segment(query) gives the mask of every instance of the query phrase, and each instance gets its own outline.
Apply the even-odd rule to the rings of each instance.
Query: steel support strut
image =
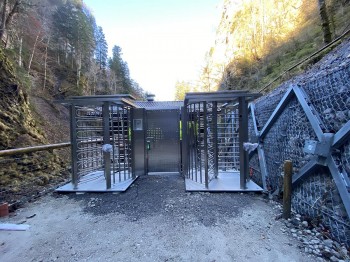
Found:
[[[239,101],[239,140],[240,162],[240,188],[242,189],[246,189],[246,181],[248,176],[249,162],[248,152],[245,151],[243,147],[243,143],[248,142],[248,105],[245,98],[240,96]]]
[[[267,189],[266,179],[267,177],[267,169],[266,160],[263,148],[263,146],[259,143],[257,150],[258,154],[259,163],[261,174],[262,179],[263,187],[266,192]],[[260,142],[259,135],[260,137],[257,125],[257,123],[255,115],[255,106],[252,102],[251,104],[249,104],[250,111],[252,118],[254,128],[254,132],[258,140],[258,142]]]

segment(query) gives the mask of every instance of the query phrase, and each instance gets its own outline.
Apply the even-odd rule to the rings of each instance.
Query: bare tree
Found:
[[[17,0],[13,1],[4,0],[1,11],[1,16],[0,35],[0,40],[2,40],[5,35],[6,31],[8,28],[14,16],[19,12],[19,8],[22,3],[22,1],[21,0]],[[11,6],[11,2],[13,2],[12,4]]]

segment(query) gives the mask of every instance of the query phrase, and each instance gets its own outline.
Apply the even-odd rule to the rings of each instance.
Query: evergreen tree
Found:
[[[98,26],[96,31],[95,34],[95,41],[96,45],[95,50],[95,58],[96,62],[100,67],[100,69],[105,69],[107,64],[108,54],[108,47],[102,27]]]
[[[111,71],[113,71],[116,76],[117,85],[119,90],[123,93],[131,93],[132,89],[132,85],[131,81],[130,76],[128,65],[122,58],[121,55],[122,55],[122,51],[120,47],[118,46],[114,46],[112,50],[112,58],[109,59],[109,67]]]

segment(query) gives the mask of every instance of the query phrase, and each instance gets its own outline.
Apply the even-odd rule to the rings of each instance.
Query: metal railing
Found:
[[[21,148],[2,150],[0,152],[0,201],[6,201],[11,204],[26,201],[41,194],[41,192],[47,191],[49,185],[56,185],[66,181],[70,162],[66,161],[70,155],[69,151],[70,143],[60,143],[58,144],[44,145]]]

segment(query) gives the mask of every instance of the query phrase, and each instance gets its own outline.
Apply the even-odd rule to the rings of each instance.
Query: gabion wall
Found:
[[[320,61],[316,67],[304,74],[286,82],[270,93],[260,98],[254,102],[255,121],[259,132],[263,129],[279,103],[291,86],[297,86],[303,93],[307,102],[311,107],[314,115],[318,119],[323,133],[337,133],[350,119],[350,41],[342,45],[335,51]],[[267,191],[278,192],[282,189],[283,171],[283,164],[285,160],[293,160],[293,171],[296,175],[304,165],[309,162],[313,155],[304,152],[304,147],[306,140],[318,140],[317,136],[298,99],[295,95],[290,100],[264,137],[259,139],[259,135],[254,132],[254,120],[251,114],[249,121],[249,134],[251,143],[258,141],[265,156],[266,172],[265,182]],[[350,220],[331,173],[326,166],[317,168],[309,175],[305,176],[299,184],[293,188],[292,205],[296,212],[309,217],[312,221],[323,224],[333,238],[350,247]],[[331,155],[338,169],[339,173],[345,176],[345,180],[349,181],[350,169],[350,141],[348,140],[336,150],[330,150]],[[263,186],[261,163],[256,150],[250,159],[250,174],[252,179],[261,186]]]

